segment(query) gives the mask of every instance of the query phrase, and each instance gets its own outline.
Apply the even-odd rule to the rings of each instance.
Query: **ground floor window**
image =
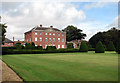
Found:
[[[62,45],[62,48],[64,48],[64,45]]]
[[[60,45],[58,45],[58,50],[60,47]]]

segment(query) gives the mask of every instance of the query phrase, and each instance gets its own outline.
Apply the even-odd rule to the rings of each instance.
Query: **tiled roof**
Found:
[[[11,39],[5,38],[6,39],[2,42],[7,43],[13,43],[13,41],[9,40]]]
[[[45,30],[50,29],[50,27],[38,27],[34,28],[27,32],[30,32],[34,30]],[[58,31],[62,31],[56,28],[52,28],[53,30]],[[26,31],[25,33],[27,33]]]

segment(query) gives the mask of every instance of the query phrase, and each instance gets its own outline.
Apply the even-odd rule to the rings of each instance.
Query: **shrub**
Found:
[[[104,43],[103,45],[105,52],[107,49],[106,45]]]
[[[88,52],[88,47],[84,41],[82,41],[81,44],[79,51],[82,52]]]
[[[101,41],[100,40],[97,44],[95,49],[95,53],[104,53],[105,50],[103,45]]]
[[[15,45],[15,49],[16,47],[18,50],[21,45],[20,41],[19,43],[18,41]]]
[[[35,48],[35,44],[36,43],[32,42],[30,48],[33,49]]]
[[[25,46],[21,45],[17,48],[20,49],[24,49],[24,47]]]
[[[95,48],[90,48],[87,50],[91,51],[95,51]]]
[[[49,50],[37,50],[33,49],[35,50],[29,49],[10,49],[2,51],[3,56],[4,55],[9,54],[37,54],[50,53],[68,53],[75,52],[79,52],[79,49],[63,49]]]
[[[74,48],[73,43],[68,43],[67,46],[68,50],[70,48]]]
[[[36,49],[41,50],[43,50],[42,46],[37,46]]]
[[[55,50],[57,48],[54,46],[47,46],[46,50]]]
[[[120,54],[120,41],[119,39],[116,47],[116,52]]]
[[[110,41],[107,46],[107,51],[115,51],[115,47],[112,41]]]

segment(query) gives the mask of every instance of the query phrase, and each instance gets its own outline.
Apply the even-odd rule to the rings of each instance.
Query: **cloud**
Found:
[[[110,29],[111,28],[107,28],[105,27],[109,25],[108,24],[104,24],[104,25],[99,22],[95,21],[85,21],[87,22],[83,22],[78,25],[77,25],[79,29],[83,30],[83,34],[84,32],[87,36],[85,39],[88,41],[92,36],[98,32],[106,31]]]
[[[108,5],[108,2],[93,2],[89,4],[87,4],[83,7],[86,9],[98,8],[102,8],[107,5]]]
[[[65,26],[69,24],[76,24],[80,22],[81,22],[86,19],[86,15],[85,15],[84,11],[80,10],[77,10],[74,5],[70,4],[72,3],[54,2],[49,3],[47,2],[43,2],[23,3],[11,3],[6,2],[8,3],[3,3],[3,9],[2,18],[2,22],[7,23],[8,29],[7,27],[7,32],[6,34],[8,38],[12,39],[13,35],[14,36],[16,40],[23,40],[24,38],[24,32],[28,31],[29,30],[38,25],[43,24],[43,26],[47,26],[47,27],[51,25],[55,26],[57,28],[61,29]]]
[[[114,21],[107,27],[115,27],[120,28],[120,15],[116,16],[118,17],[115,17]]]

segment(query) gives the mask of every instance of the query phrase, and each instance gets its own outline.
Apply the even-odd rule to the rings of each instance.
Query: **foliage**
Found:
[[[112,41],[110,41],[107,46],[107,51],[115,51],[115,47]]]
[[[80,47],[79,51],[82,52],[88,52],[88,47],[84,41],[82,41]]]
[[[102,32],[99,32],[91,37],[89,40],[89,43],[93,46],[91,47],[95,47],[95,45],[96,45],[98,41],[100,41],[105,45],[106,45],[110,42],[108,41],[112,41],[116,48],[117,46],[118,40],[120,37],[120,30],[116,28],[111,28],[110,30]]]
[[[120,54],[120,40],[118,40],[116,50],[116,52]]]
[[[74,52],[79,52],[79,49],[57,49],[51,50],[52,49],[46,50],[42,50],[36,49],[32,50],[34,49],[6,49],[8,50],[3,50],[3,54],[2,52],[3,55],[10,54],[37,54],[50,53],[66,53],[71,52],[69,53]],[[51,48],[53,49],[53,47]],[[49,49],[49,46],[48,47]]]
[[[17,48],[22,44],[19,42],[17,42],[15,45],[16,49]]]
[[[34,48],[37,48],[35,49],[43,50],[42,46],[38,46]]]
[[[68,43],[67,46],[68,49],[73,48],[74,48],[73,43]]]
[[[0,24],[0,25],[2,28],[2,44],[5,39],[6,34],[5,36],[7,26],[5,25],[7,24]]]
[[[101,41],[99,41],[96,46],[95,53],[104,53],[105,50],[103,45]]]
[[[47,46],[46,50],[55,50],[57,48],[54,46]]]
[[[69,41],[75,40],[78,39],[76,40],[84,39],[86,36],[86,34],[82,33],[82,30],[80,29],[76,29],[78,28],[72,25],[67,26],[65,29],[61,30],[65,32],[66,32],[66,40]]]
[[[35,49],[35,45],[33,41],[32,43],[26,43],[25,45],[25,49]]]

